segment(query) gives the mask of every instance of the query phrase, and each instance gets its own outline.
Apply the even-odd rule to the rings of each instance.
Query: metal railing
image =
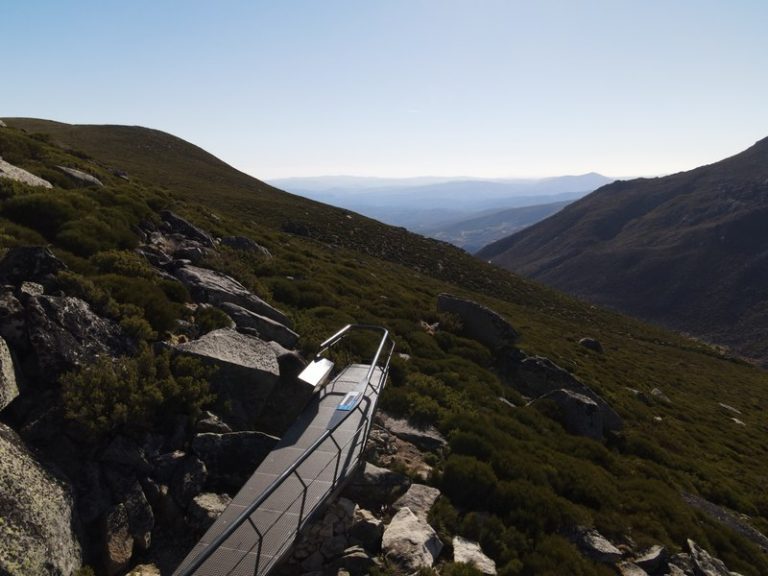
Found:
[[[332,425],[315,441],[249,505],[236,517],[226,529],[213,540],[183,569],[178,569],[173,576],[193,576],[240,527],[248,524],[257,536],[256,542],[238,563],[244,561],[247,555],[255,552],[257,562],[251,574],[264,575],[276,564],[291,545],[302,528],[329,495],[333,493],[342,478],[356,466],[365,447],[379,395],[385,385],[395,344],[391,341],[387,330],[379,326],[363,324],[349,324],[322,343],[316,357],[320,357],[344,338],[353,330],[365,330],[380,331],[382,335],[364,380],[363,395],[359,402]],[[297,479],[301,487],[296,497],[286,505],[273,522],[265,528],[259,528],[251,517],[276,491],[292,478]],[[280,535],[284,543],[262,564],[262,550],[265,539],[289,514],[295,504],[299,508],[297,520],[291,524],[288,532]],[[329,441],[335,448],[335,453],[311,479],[302,478],[298,470],[317,450]],[[323,498],[307,507],[307,501],[311,488],[332,464],[334,469],[330,488],[325,490]],[[354,412],[359,412],[362,418],[360,423],[348,441],[341,445],[334,435]],[[379,366],[388,340],[391,344],[382,366]],[[371,381],[378,367],[381,371],[376,387]],[[342,468],[342,456],[346,453],[346,465]],[[373,400],[368,396],[369,392],[373,394]],[[235,571],[236,565],[229,570]]]

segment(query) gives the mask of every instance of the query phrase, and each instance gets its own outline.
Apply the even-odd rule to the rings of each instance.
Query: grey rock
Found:
[[[306,558],[301,564],[302,569],[310,572],[315,571],[319,571],[323,566],[325,559],[321,552],[317,550]]]
[[[165,210],[160,213],[161,217],[169,226],[172,232],[180,234],[186,237],[199,242],[208,247],[213,247],[214,243],[212,237],[207,233],[198,227],[192,224],[188,221],[169,210]]]
[[[633,563],[649,573],[654,574],[666,570],[669,558],[669,552],[664,546],[654,545],[635,556]]]
[[[140,551],[144,551],[148,550],[151,543],[151,534],[155,524],[154,514],[150,505],[139,483],[135,482],[128,494],[127,498],[123,503],[128,519],[130,534],[134,542],[134,546]]]
[[[227,494],[203,493],[196,496],[190,503],[187,510],[187,516],[188,522],[194,531],[199,534],[204,533],[216,520],[231,502],[231,498]]]
[[[0,335],[0,411],[10,404],[19,394],[19,388],[17,382],[15,364],[9,348],[5,340]]]
[[[619,562],[616,567],[616,568],[621,576],[648,576],[648,573],[643,569],[634,563],[624,561],[626,562]]]
[[[61,271],[67,269],[66,265],[53,254],[49,248],[37,246],[21,246],[10,248],[0,262],[0,284],[10,284],[19,287],[23,281],[39,283],[47,288],[55,286],[55,276]]]
[[[345,550],[340,558],[331,564],[330,567],[337,575],[343,570],[347,572],[350,576],[363,576],[368,575],[375,564],[374,560],[365,550],[358,546],[353,546]]]
[[[152,464],[154,468],[153,477],[165,484],[169,484],[176,470],[182,463],[186,455],[184,451],[178,450],[162,454],[152,459]]]
[[[118,465],[141,474],[147,474],[152,471],[152,467],[146,459],[140,448],[131,440],[122,435],[117,435],[110,443],[101,455],[101,460],[104,462]]]
[[[94,462],[87,462],[82,468],[77,484],[78,497],[77,500],[79,517],[84,524],[89,524],[103,515],[112,506],[111,494],[102,476],[100,468],[98,464]]]
[[[557,407],[557,413],[556,418],[567,432],[576,435],[583,436],[597,440],[603,440],[603,422],[602,413],[596,402],[584,395],[569,390],[559,389],[544,395],[532,402],[532,406],[540,406],[546,402],[553,402]]]
[[[518,333],[507,320],[494,311],[482,305],[472,301],[443,293],[438,295],[437,306],[438,311],[451,313],[460,317],[463,325],[463,330],[466,335],[484,344],[493,350],[504,349],[512,345],[518,337]]]
[[[393,509],[398,510],[406,507],[421,520],[426,522],[430,510],[441,494],[440,490],[436,488],[421,484],[411,484],[406,493],[397,500],[393,505]]]
[[[270,259],[272,256],[268,249],[249,238],[241,236],[226,236],[221,238],[221,244],[237,250],[257,253]]]
[[[603,353],[604,349],[600,341],[594,338],[586,337],[580,339],[578,343],[583,347],[598,353]]]
[[[176,469],[171,480],[170,491],[174,498],[181,508],[185,509],[193,498],[202,492],[206,482],[207,476],[207,471],[205,465],[197,458],[193,456],[187,456]]]
[[[352,524],[348,532],[349,539],[351,543],[360,545],[368,552],[375,554],[380,551],[384,529],[384,525],[382,521],[374,516],[370,511],[358,508],[355,512]]]
[[[0,156],[0,178],[5,178],[24,183],[30,186],[48,188],[53,188],[52,184],[46,180],[35,175],[4,160]]]
[[[240,430],[259,428],[263,429],[259,417],[266,407],[268,398],[275,392],[280,376],[278,363],[273,350],[268,344],[257,338],[239,333],[233,329],[224,328],[207,333],[199,339],[188,343],[173,345],[174,352],[191,356],[217,369],[210,382],[217,395],[216,411],[233,429]],[[266,412],[270,419],[286,420],[287,414]],[[292,410],[297,407],[286,403]]]
[[[495,562],[483,553],[480,545],[476,542],[471,541],[459,536],[455,536],[452,541],[454,562],[457,562],[471,565],[484,574],[491,576],[495,576],[497,573]]]
[[[582,528],[577,530],[576,537],[576,543],[587,556],[599,562],[606,563],[616,563],[622,559],[622,552],[601,534],[596,529],[586,529]]]
[[[11,290],[2,290],[0,293],[0,336],[5,339],[7,343],[13,350],[18,351],[24,350],[27,346],[26,325],[24,307]]]
[[[385,428],[392,434],[403,440],[407,441],[424,450],[431,451],[440,451],[447,443],[444,437],[432,426],[418,427],[411,424],[405,419],[395,418],[380,412],[377,418],[381,425]]]
[[[232,277],[207,269],[185,264],[176,269],[174,273],[178,280],[186,286],[195,300],[212,304],[220,307],[225,303],[234,303],[254,313],[271,319],[291,329],[292,324],[285,314],[276,309],[249,291],[245,287]]]
[[[373,509],[377,509],[384,504],[389,503],[405,492],[410,484],[409,480],[405,475],[383,468],[374,465],[365,461],[350,480],[344,492],[345,496],[361,505]]]
[[[582,382],[547,358],[539,356],[525,357],[518,366],[512,382],[513,386],[523,395],[536,398],[560,389],[569,390],[587,397],[597,404],[602,416],[603,432],[609,432],[621,430],[623,426],[622,419],[603,398]]]
[[[61,373],[93,362],[99,355],[117,356],[129,350],[128,344],[119,327],[115,322],[100,317],[93,312],[88,304],[78,298],[70,297],[40,296],[29,298],[26,308],[26,321],[29,343],[34,356],[37,361],[37,377],[49,382],[55,381]]]
[[[719,559],[711,555],[692,540],[688,539],[687,541],[694,570],[695,576],[730,576],[730,572],[724,563]]]
[[[0,128],[6,128],[7,126],[1,119],[0,122]]]
[[[325,559],[331,559],[341,554],[347,548],[348,544],[347,537],[342,534],[338,534],[324,540],[320,547],[320,551]]]
[[[21,298],[24,298],[32,296],[40,296],[45,293],[45,289],[43,285],[35,282],[26,281],[22,281],[18,291]]]
[[[195,425],[195,430],[200,433],[212,433],[223,434],[232,432],[231,427],[224,422],[215,414],[209,411],[204,411],[201,416],[197,421]]]
[[[209,433],[197,434],[192,441],[191,449],[205,465],[208,475],[209,484],[218,491],[235,493],[242,486],[272,449],[278,440],[276,437],[254,431],[243,431],[223,434]]]
[[[71,177],[89,186],[95,186],[102,187],[104,186],[101,180],[86,172],[77,169],[61,166],[57,166],[57,168]]]
[[[81,566],[81,548],[73,528],[73,500],[70,487],[61,480],[53,476],[45,467],[25,446],[17,434],[4,424],[0,423],[0,505],[0,573],[12,576],[28,576],[70,574]]]
[[[385,530],[382,541],[382,549],[385,556],[388,560],[408,572],[416,571],[424,567],[428,568],[433,566],[442,549],[443,545],[436,533],[430,525],[416,517],[408,508],[402,508],[395,515]]]
[[[694,576],[694,567],[693,560],[690,554],[684,553],[680,553],[670,556],[668,568],[671,574],[676,570],[687,576]]]
[[[267,341],[274,341],[287,348],[294,348],[298,342],[299,336],[297,333],[282,324],[267,317],[250,311],[236,304],[229,302],[225,302],[220,305],[221,309],[230,316],[238,328],[248,328],[256,330],[260,338]]]
[[[104,547],[103,551],[104,561],[104,569],[108,576],[114,576],[123,572],[128,568],[132,556],[134,541],[131,533],[127,511],[124,504],[118,504],[111,509],[105,519],[103,527],[103,537]]]
[[[671,400],[666,395],[663,391],[658,388],[653,388],[650,393],[654,400],[667,404],[671,404]]]

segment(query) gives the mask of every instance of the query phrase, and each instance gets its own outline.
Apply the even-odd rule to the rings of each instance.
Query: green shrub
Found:
[[[487,464],[469,456],[457,455],[451,455],[446,461],[442,481],[442,491],[457,505],[476,510],[485,509],[492,497],[496,488],[497,480],[492,468]]]
[[[184,356],[172,359],[168,351],[156,355],[145,345],[137,357],[100,358],[95,363],[64,375],[62,379],[62,397],[66,418],[76,422],[90,434],[100,437],[118,429],[133,431],[151,430],[171,421],[174,414],[196,416],[202,407],[212,402],[214,398],[210,392],[208,382],[210,371],[193,359]]]
[[[194,316],[195,325],[201,335],[217,329],[230,326],[232,322],[229,316],[225,312],[215,307],[209,306],[207,307],[199,307]]]

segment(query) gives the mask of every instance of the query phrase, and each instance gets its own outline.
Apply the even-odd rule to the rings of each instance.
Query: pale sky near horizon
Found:
[[[612,176],[655,175],[685,170],[735,154],[768,134],[768,3],[764,0],[528,0],[273,0],[132,0],[0,0],[0,51],[2,58],[0,117],[32,116],[72,123],[141,125],[167,131],[201,146],[236,167],[259,178],[340,174],[393,177],[428,175],[490,177],[551,176],[595,171]]]

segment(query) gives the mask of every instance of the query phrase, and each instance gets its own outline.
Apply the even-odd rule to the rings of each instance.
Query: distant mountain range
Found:
[[[613,180],[599,174],[590,173],[585,175],[534,179],[510,179],[490,180],[480,179],[423,177],[399,179],[340,176],[278,179],[269,181],[274,186],[308,198],[357,212],[389,224],[401,226],[422,234],[450,242],[471,252],[483,246],[554,212],[556,208],[529,210],[516,214],[506,213],[497,217],[495,213],[516,208],[572,201]]]
[[[768,362],[768,187],[768,137],[740,154],[716,163],[662,178],[619,181],[603,187],[538,224],[484,248],[477,256],[583,298],[728,346],[746,356]]]

